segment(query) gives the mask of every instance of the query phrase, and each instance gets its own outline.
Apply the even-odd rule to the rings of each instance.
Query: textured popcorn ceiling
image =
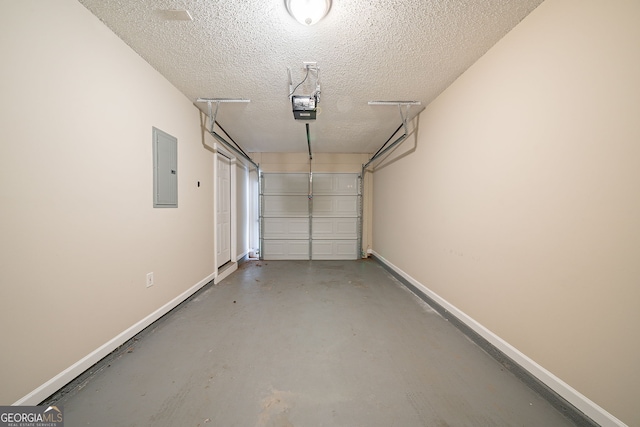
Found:
[[[368,106],[370,100],[415,100],[427,105],[462,73],[539,4],[543,0],[335,0],[327,17],[313,27],[302,26],[288,15],[283,0],[78,0],[189,98],[244,98],[252,100],[247,104],[220,104],[217,120],[245,151],[262,152],[278,151],[307,152],[305,122],[294,120],[288,94],[289,88],[286,68],[291,66],[294,85],[304,78],[303,61],[316,61],[320,70],[322,96],[317,120],[309,122],[313,152],[373,153],[386,141],[401,122],[397,106]],[[173,15],[166,10],[188,10],[194,21],[171,19]],[[304,83],[295,94],[310,94],[314,87]],[[412,107],[413,114],[423,107]]]

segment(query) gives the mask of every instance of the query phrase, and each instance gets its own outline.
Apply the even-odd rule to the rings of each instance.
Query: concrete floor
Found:
[[[374,260],[353,261],[250,261],[217,286],[208,285],[199,294],[151,327],[130,349],[106,364],[76,392],[69,393],[56,403],[64,406],[66,426],[252,426],[259,427],[322,426],[569,426],[573,424],[387,273]]]

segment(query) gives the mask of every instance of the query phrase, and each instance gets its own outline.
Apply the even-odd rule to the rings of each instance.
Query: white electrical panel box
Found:
[[[154,127],[153,132],[153,181],[154,185],[153,192],[153,208],[178,208],[177,189],[177,139],[170,135]]]

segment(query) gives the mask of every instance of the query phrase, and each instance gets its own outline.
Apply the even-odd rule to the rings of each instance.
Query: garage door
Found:
[[[276,260],[313,259],[318,260],[357,259],[359,254],[358,245],[360,201],[359,188],[359,176],[355,174],[342,174],[314,173],[311,181],[309,174],[286,174],[264,173],[262,177],[261,194],[261,248],[262,258],[266,260]]]
[[[303,259],[308,260],[310,256],[309,203],[309,174],[272,174],[263,173],[261,179],[261,222],[261,253],[263,259],[283,259],[290,260]]]

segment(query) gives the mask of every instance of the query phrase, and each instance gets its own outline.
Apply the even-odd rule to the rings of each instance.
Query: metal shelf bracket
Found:
[[[198,103],[205,103],[207,104],[210,127],[209,131],[213,134],[216,117],[220,103],[248,103],[251,101],[247,99],[218,98],[199,98],[195,101]],[[215,111],[213,111],[213,104],[216,104]]]
[[[409,110],[411,106],[416,105],[421,105],[421,101],[369,101],[367,105],[397,105],[399,109],[400,116],[405,130],[405,134],[409,134],[407,123],[409,116]],[[402,110],[404,106],[404,111]]]

